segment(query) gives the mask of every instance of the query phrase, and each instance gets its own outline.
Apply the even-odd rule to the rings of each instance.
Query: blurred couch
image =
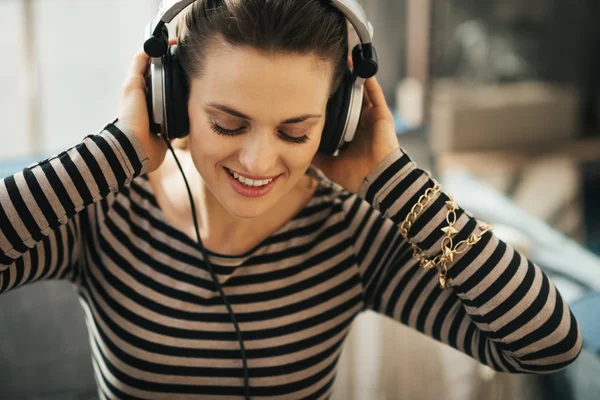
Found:
[[[89,400],[98,398],[92,366],[90,347],[83,313],[71,284],[66,282],[45,282],[32,284],[0,296],[0,376],[0,399],[12,400]]]

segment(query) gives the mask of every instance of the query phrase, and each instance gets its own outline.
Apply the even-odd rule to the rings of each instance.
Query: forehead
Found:
[[[207,53],[210,55],[204,61],[201,75],[192,82],[192,96],[202,96],[205,102],[218,102],[225,103],[258,118],[268,113],[275,119],[291,115],[295,115],[299,112],[318,113],[326,106],[333,69],[333,62],[326,62],[313,55],[291,54],[267,54],[254,49],[241,47],[231,47]]]

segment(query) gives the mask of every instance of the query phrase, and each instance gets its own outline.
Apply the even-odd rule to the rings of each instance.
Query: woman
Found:
[[[118,121],[66,151],[5,179],[0,187],[0,290],[5,291],[40,279],[69,279],[78,291],[86,315],[100,397],[114,399],[233,399],[241,397],[295,399],[329,398],[342,345],[355,316],[367,308],[391,317],[455,348],[502,372],[554,373],[572,362],[582,349],[578,324],[550,280],[535,266],[462,210],[399,147],[391,114],[376,79],[367,80],[363,113],[356,139],[337,158],[317,154],[329,95],[335,90],[347,59],[345,20],[336,10],[316,0],[205,1],[198,1],[187,13],[178,32],[183,67],[190,82],[188,143],[176,153],[190,182],[203,244],[243,335],[244,357],[240,352],[238,337],[198,245],[186,189],[175,161],[166,155],[166,144],[150,132],[145,95],[145,75],[149,59],[143,52],[135,57],[121,96]]]

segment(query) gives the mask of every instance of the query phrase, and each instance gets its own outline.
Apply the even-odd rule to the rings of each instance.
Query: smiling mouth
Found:
[[[224,168],[227,173],[232,177],[237,180],[245,186],[252,188],[263,187],[269,184],[279,177],[279,176],[273,178],[257,180],[250,179],[236,173],[225,167]]]

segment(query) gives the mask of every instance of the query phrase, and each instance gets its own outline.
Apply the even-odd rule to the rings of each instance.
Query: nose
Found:
[[[267,176],[276,173],[275,169],[278,153],[276,139],[274,133],[266,131],[255,131],[246,136],[239,153],[239,160],[248,174],[259,176]]]

